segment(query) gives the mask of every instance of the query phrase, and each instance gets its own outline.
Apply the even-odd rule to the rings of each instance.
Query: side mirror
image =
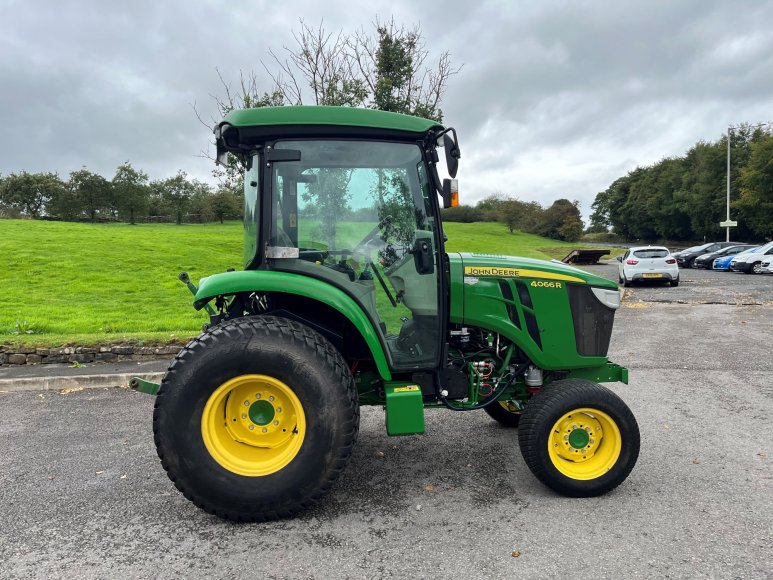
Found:
[[[458,184],[458,180],[445,178],[443,181],[443,189],[442,193],[443,203],[443,208],[447,209],[451,207],[456,207],[459,205]]]
[[[216,158],[215,163],[220,166],[227,167],[227,149],[222,145],[218,142],[216,146],[217,151],[216,152]]]
[[[622,263],[622,256],[618,256],[616,259],[617,261]]]
[[[456,177],[458,169],[460,155],[460,151],[455,139],[456,136],[455,131],[452,127],[449,131],[453,131],[454,137],[453,140],[447,132],[443,137],[443,142],[445,153],[445,158],[448,172],[452,179]]]

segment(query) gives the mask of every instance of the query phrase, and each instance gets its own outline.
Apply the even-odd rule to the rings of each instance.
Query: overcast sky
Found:
[[[454,0],[439,2],[396,0],[372,2],[345,0],[258,1],[136,0],[130,1],[0,0],[0,173],[53,170],[64,176],[83,165],[110,178],[119,164],[127,160],[159,179],[182,169],[196,177],[210,180],[211,162],[197,155],[212,137],[192,113],[193,102],[208,119],[214,111],[211,95],[221,91],[215,68],[227,79],[238,79],[239,69],[261,71],[268,49],[290,44],[300,16],[315,26],[322,18],[328,30],[368,28],[376,17],[420,25],[433,55],[447,49],[463,70],[451,80],[443,105],[446,123],[458,128],[462,153],[459,175],[463,203],[471,203],[490,193],[501,192],[547,204],[560,197],[580,200],[586,217],[596,193],[637,166],[682,153],[698,140],[717,140],[732,123],[773,121],[773,2],[681,1],[638,0],[622,2],[484,1]]]

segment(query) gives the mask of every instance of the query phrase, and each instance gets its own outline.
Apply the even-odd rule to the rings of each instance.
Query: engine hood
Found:
[[[472,253],[450,253],[448,258],[459,266],[465,278],[493,277],[502,278],[525,278],[537,280],[550,280],[581,284],[588,284],[594,287],[617,289],[618,285],[613,281],[563,263],[556,260],[551,261],[501,255]]]

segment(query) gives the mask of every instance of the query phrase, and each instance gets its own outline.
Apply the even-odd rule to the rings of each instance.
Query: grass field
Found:
[[[148,224],[132,226],[125,224],[84,224],[20,220],[0,220],[0,343],[36,346],[87,345],[130,340],[151,343],[182,341],[196,334],[207,319],[205,315],[192,309],[190,292],[176,279],[177,272],[187,270],[194,281],[204,276],[242,265],[242,228],[240,223],[189,225]],[[515,255],[547,259],[563,257],[573,245],[518,232],[512,234],[500,223],[447,223],[448,251],[465,251]]]

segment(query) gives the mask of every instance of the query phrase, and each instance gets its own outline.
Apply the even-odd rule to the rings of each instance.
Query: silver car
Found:
[[[631,247],[622,256],[618,258],[619,282],[628,288],[634,282],[648,281],[669,282],[673,288],[679,285],[679,269],[676,260],[667,248],[660,246]]]

